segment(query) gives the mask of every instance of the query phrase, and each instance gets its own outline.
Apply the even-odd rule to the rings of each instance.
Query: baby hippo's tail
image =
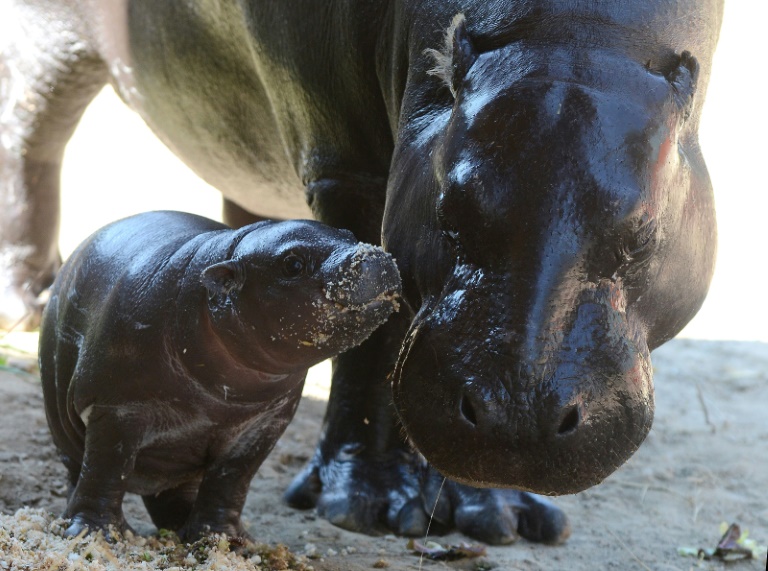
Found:
[[[80,339],[75,331],[57,331],[58,326],[57,319],[60,308],[60,297],[53,291],[42,316],[39,345],[39,366],[44,398],[45,411],[52,438],[69,473],[70,484],[74,486],[79,475],[84,449],[85,425],[74,410],[69,389],[75,370],[80,348]]]

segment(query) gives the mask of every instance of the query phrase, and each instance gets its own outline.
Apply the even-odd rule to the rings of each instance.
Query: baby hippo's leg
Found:
[[[203,536],[213,533],[223,533],[230,537],[250,537],[244,528],[240,517],[246,498],[250,482],[256,470],[245,470],[240,466],[231,466],[226,468],[222,466],[216,470],[207,473],[201,485],[197,499],[185,524],[178,530],[178,534],[181,539],[188,542],[192,542]]]
[[[70,519],[70,523],[64,534],[69,537],[76,536],[86,530],[95,531],[101,529],[105,531],[105,535],[109,538],[109,525],[121,533],[128,528],[122,512],[122,502],[126,487],[126,482],[133,469],[141,433],[123,419],[119,419],[113,408],[95,406],[91,411],[86,431],[84,456],[78,479],[70,498],[64,517]]]
[[[200,483],[198,479],[173,489],[166,490],[157,494],[143,496],[144,505],[157,529],[179,530],[188,519],[195,501]]]
[[[281,410],[276,408],[267,420],[262,420],[240,435],[235,442],[226,443],[228,449],[207,468],[200,485],[197,496],[187,522],[178,532],[179,537],[186,541],[195,541],[201,536],[212,533],[223,533],[231,537],[250,537],[243,527],[241,515],[251,481],[259,467],[266,458],[283,432],[294,413],[300,397],[301,385],[299,385],[288,398],[283,401]]]
[[[179,538],[190,543],[210,533],[223,533],[230,537],[249,537],[243,526],[240,516],[245,502],[250,482],[258,467],[247,469],[239,464],[225,463],[207,472],[200,487],[197,498],[186,522],[178,531]]]
[[[190,542],[210,533],[223,533],[230,537],[250,537],[244,528],[240,517],[251,481],[257,470],[270,451],[274,442],[270,442],[263,446],[253,446],[252,451],[256,453],[230,458],[217,462],[206,471],[198,491],[197,497],[185,525],[177,533],[182,540]]]

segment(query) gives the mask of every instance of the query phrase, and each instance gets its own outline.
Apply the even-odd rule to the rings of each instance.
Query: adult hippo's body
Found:
[[[225,194],[225,219],[238,224],[251,212],[266,216],[301,216],[308,209],[320,221],[353,230],[360,240],[381,242],[398,260],[408,309],[337,360],[327,415],[316,455],[286,494],[293,506],[313,506],[337,525],[369,532],[381,525],[402,533],[422,533],[442,479],[431,469],[424,469],[402,434],[448,478],[434,510],[437,521],[493,543],[513,540],[517,531],[531,538],[555,541],[568,534],[562,513],[531,494],[467,486],[498,486],[548,494],[573,493],[600,482],[637,450],[653,420],[653,389],[649,352],[676,334],[702,304],[713,269],[715,226],[711,187],[696,135],[722,12],[720,0],[671,0],[588,2],[546,0],[330,2],[94,0],[12,2],[1,19],[22,24],[4,36],[1,226],[5,311],[12,322],[50,281],[58,263],[53,239],[58,213],[58,177],[63,147],[87,102],[107,80],[183,160]]]

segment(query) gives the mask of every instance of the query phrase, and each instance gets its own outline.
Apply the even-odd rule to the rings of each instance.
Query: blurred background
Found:
[[[766,70],[765,23],[768,19],[768,3],[745,0],[727,0],[720,42],[715,58],[700,134],[715,190],[719,225],[719,248],[716,274],[704,307],[681,335],[688,338],[768,341],[768,254],[768,183],[763,168],[768,169]],[[220,212],[220,194],[197,177],[155,138],[139,117],[125,107],[110,88],[106,88],[89,107],[67,151],[63,175],[63,193],[61,247],[65,256],[92,231],[112,220],[146,210],[168,209],[185,210],[216,218]]]

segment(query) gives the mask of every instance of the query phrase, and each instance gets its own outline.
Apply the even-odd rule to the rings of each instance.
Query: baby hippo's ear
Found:
[[[209,298],[213,298],[217,295],[226,295],[233,290],[240,290],[244,284],[245,278],[245,272],[242,263],[236,260],[227,260],[207,267],[201,274],[201,281],[208,291]]]

